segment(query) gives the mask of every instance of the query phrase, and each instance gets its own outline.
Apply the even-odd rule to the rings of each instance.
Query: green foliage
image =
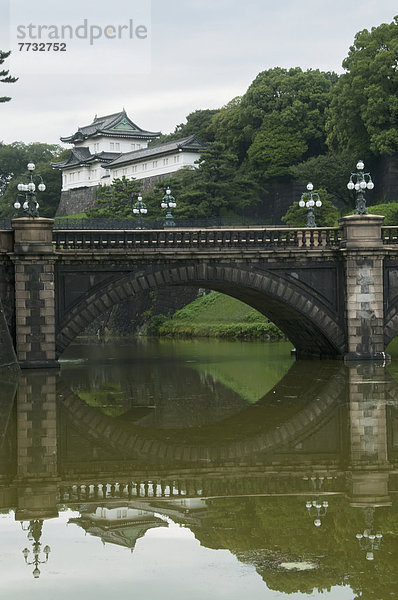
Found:
[[[150,330],[159,335],[173,337],[209,337],[233,339],[283,339],[283,335],[280,330],[263,315],[238,300],[217,292],[213,292],[197,299],[175,313],[171,319],[159,319],[156,324],[152,321]]]
[[[328,197],[327,190],[319,189],[313,191],[318,193],[322,201],[322,205],[320,208],[314,207],[314,213],[317,226],[322,227],[329,227],[337,226],[339,212]],[[286,214],[282,217],[282,221],[289,227],[306,227],[308,208],[300,208],[298,202],[294,202],[292,206],[287,210]],[[304,200],[307,199],[306,194],[304,194]]]
[[[390,155],[398,150],[398,73],[397,64],[398,42],[398,15],[393,22],[374,27],[369,32],[366,28],[358,33],[343,63],[346,73],[342,75],[333,90],[327,126],[328,132],[328,142],[331,147],[340,150],[347,148],[357,153],[358,157],[364,158],[371,152],[376,155]]]
[[[13,83],[19,79],[8,74],[10,70],[2,69],[0,71],[0,83]],[[0,67],[10,55],[11,51],[4,51],[0,50]],[[12,99],[7,96],[2,96],[0,99],[0,103],[8,102]]]
[[[209,142],[214,141],[214,135],[212,131],[211,126],[213,116],[217,114],[218,110],[216,109],[200,109],[188,114],[186,118],[186,123],[182,123],[176,126],[173,133],[160,136],[160,138],[150,143],[149,145],[153,145],[186,137],[195,134],[201,142]]]
[[[305,186],[310,181],[316,182],[317,186],[325,190],[333,198],[348,206],[355,206],[355,195],[347,189],[347,184],[351,172],[355,167],[357,160],[356,154],[349,151],[342,151],[341,153],[329,152],[325,154],[312,157],[305,161],[290,167],[290,173]]]
[[[398,226],[398,203],[393,203],[381,204],[367,207],[369,214],[381,215],[385,216],[384,225],[389,226]]]
[[[34,173],[40,174],[46,186],[46,191],[37,193],[37,200],[40,204],[39,212],[42,217],[54,217],[59,203],[62,184],[61,172],[53,169],[49,163],[65,151],[60,146],[36,142],[27,145],[22,142],[14,142],[7,145],[0,142],[0,161],[1,169],[0,178],[7,180],[3,190],[3,194],[0,199],[0,217],[22,216],[22,211],[16,212],[13,206],[18,193],[17,186],[22,175],[27,173],[27,163],[32,160],[36,166]]]
[[[87,216],[90,218],[122,218],[135,217],[133,211],[133,207],[140,193],[141,183],[134,179],[123,178],[114,180],[112,186],[102,186],[97,189],[97,197],[95,206],[91,209],[87,210]]]
[[[153,190],[143,196],[148,208],[148,214],[152,217],[164,216],[164,212],[160,208],[160,201],[168,184],[177,202],[177,207],[173,211],[173,216],[181,218],[201,218],[214,216],[239,215],[243,213],[246,207],[255,205],[259,200],[259,187],[249,174],[239,170],[237,164],[237,157],[220,142],[208,143],[207,148],[203,151],[199,160],[197,169],[182,169],[169,179],[161,181],[154,186]]]
[[[240,164],[248,159],[252,172],[261,180],[284,176],[288,173],[288,169],[292,164],[310,156],[318,154],[325,150],[325,114],[329,102],[331,89],[337,79],[337,75],[333,73],[325,73],[318,70],[308,70],[304,72],[298,67],[287,70],[277,67],[260,73],[249,87],[245,95],[240,99],[236,99],[217,113],[213,119],[213,127],[215,139],[223,142],[236,153]]]

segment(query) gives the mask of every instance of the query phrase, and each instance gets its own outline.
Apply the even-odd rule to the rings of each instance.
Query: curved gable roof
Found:
[[[73,135],[59,138],[63,142],[72,143],[101,135],[137,139],[153,139],[159,136],[161,132],[151,132],[143,129],[138,126],[129,118],[124,110],[121,112],[94,118],[93,122],[89,125],[80,127]]]

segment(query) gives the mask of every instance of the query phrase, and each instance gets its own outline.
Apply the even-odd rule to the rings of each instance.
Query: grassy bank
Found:
[[[235,299],[217,292],[213,292],[201,297],[178,311],[170,318],[159,316],[154,317],[151,324],[151,329],[154,334],[167,337],[185,338],[190,337],[209,337],[231,339],[269,339],[273,340],[284,339],[282,332],[264,316],[254,309]]]

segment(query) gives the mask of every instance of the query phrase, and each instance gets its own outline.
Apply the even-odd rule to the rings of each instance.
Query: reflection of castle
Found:
[[[71,518],[68,523],[73,523],[84,529],[88,534],[100,538],[104,544],[109,543],[114,544],[128,548],[133,551],[137,540],[145,535],[146,531],[155,527],[163,527],[168,526],[166,522],[158,517],[155,517],[153,513],[121,504],[110,506],[102,506],[96,507],[94,511],[92,506],[80,506],[81,517],[75,518]]]

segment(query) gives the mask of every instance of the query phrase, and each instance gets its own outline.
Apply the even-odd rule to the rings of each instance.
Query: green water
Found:
[[[395,358],[388,367],[371,363],[346,366],[337,361],[293,361],[288,343],[142,340],[131,342],[71,346],[62,358],[61,371],[22,372],[19,377],[2,377],[0,411],[0,555],[2,571],[1,598],[42,600],[84,598],[100,600],[111,597],[155,599],[259,599],[293,598],[352,600],[358,598],[380,600],[397,597],[398,519],[398,376]]]

